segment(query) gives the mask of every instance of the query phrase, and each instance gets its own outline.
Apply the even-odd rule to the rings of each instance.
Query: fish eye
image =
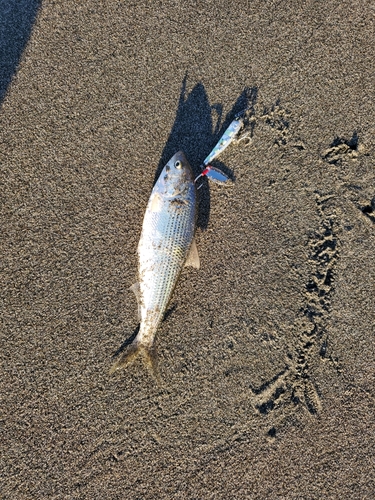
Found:
[[[180,169],[182,168],[182,164],[181,161],[177,160],[175,163],[175,167],[176,169]]]

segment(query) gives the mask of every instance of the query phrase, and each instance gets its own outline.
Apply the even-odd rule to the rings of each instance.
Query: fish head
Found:
[[[173,198],[186,192],[192,185],[194,181],[192,169],[183,152],[179,151],[170,159],[163,169],[155,186],[160,195],[164,197]]]

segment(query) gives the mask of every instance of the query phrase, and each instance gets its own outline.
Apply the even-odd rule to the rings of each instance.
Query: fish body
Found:
[[[163,169],[152,191],[145,214],[138,249],[138,282],[132,288],[136,295],[138,302],[140,325],[139,331],[135,339],[126,349],[112,367],[111,372],[128,365],[141,350],[150,365],[154,366],[153,351],[153,344],[156,332],[163,318],[175,286],[184,265],[199,267],[199,260],[194,239],[197,207],[197,198],[193,172],[183,152],[177,152]]]

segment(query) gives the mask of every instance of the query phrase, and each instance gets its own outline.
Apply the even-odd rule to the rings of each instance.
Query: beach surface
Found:
[[[13,2],[4,2],[1,44],[4,61],[0,84],[1,317],[0,445],[1,499],[237,499],[362,500],[375,498],[375,256],[375,10],[371,2],[197,1],[44,1],[20,12]],[[184,270],[175,289],[170,309],[155,338],[162,385],[157,383],[140,359],[112,376],[108,373],[116,354],[137,329],[137,302],[129,287],[136,281],[138,245],[144,212],[156,175],[176,151],[183,150],[195,172],[238,111],[248,107],[250,140],[229,147],[215,164],[229,174],[233,181],[224,186],[203,182],[196,236],[202,268]]]

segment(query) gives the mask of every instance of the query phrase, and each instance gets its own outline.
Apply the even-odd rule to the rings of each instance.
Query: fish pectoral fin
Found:
[[[153,212],[157,213],[161,211],[163,204],[163,200],[159,193],[155,193],[151,195],[150,204],[150,211]]]
[[[195,268],[198,269],[200,268],[200,260],[196,244],[195,239],[193,239],[189,253],[185,262],[185,267],[190,266]]]
[[[131,286],[130,285],[129,289],[132,290],[135,295],[137,299],[137,301],[140,301],[140,284],[138,281]]]
[[[139,322],[141,319],[141,300],[140,283],[138,282],[136,283],[135,283],[128,289],[132,290],[136,297],[138,306],[138,316]]]

